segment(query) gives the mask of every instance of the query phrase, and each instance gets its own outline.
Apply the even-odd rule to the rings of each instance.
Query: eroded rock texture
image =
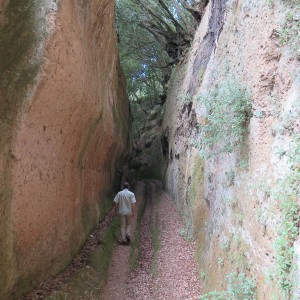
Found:
[[[298,37],[299,27],[299,5],[292,1],[231,1],[210,1],[195,37],[189,56],[179,66],[169,93],[163,125],[163,142],[165,175],[164,184],[174,198],[186,221],[186,234],[196,236],[199,242],[198,246],[199,258],[205,291],[225,290],[228,286],[224,275],[243,273],[250,278],[256,278],[256,299],[288,299],[293,294],[298,300],[299,294],[299,281],[297,273],[297,258],[291,261],[286,251],[299,252],[299,230],[297,223],[297,212],[287,221],[285,214],[290,208],[284,207],[283,203],[299,203],[299,188],[289,189],[296,181],[297,159],[290,157],[295,154],[296,141],[299,136],[299,108],[300,98]],[[252,106],[252,115],[247,125],[242,144],[229,153],[203,157],[199,153],[204,142],[200,139],[199,127],[209,124],[205,108],[198,96],[219,88],[227,79],[232,78],[249,89]],[[224,17],[224,24],[220,35],[214,42],[213,47],[207,48],[205,44],[209,37],[215,33],[216,16],[219,23]],[[292,240],[287,228],[290,224],[294,229],[294,236]],[[217,142],[211,150],[219,148]],[[245,295],[239,294],[241,298],[246,299]],[[281,280],[286,279],[288,286]],[[288,243],[284,247],[279,243]],[[228,141],[231,136],[225,136]]]
[[[132,125],[133,155],[129,163],[131,170],[127,173],[134,171],[135,176],[139,179],[149,178],[160,179],[161,177],[161,129],[163,114],[163,110],[161,104],[156,104],[143,108],[136,105],[132,110],[133,121]]]
[[[0,134],[1,191],[0,224],[0,299],[10,299],[16,297],[44,278],[62,269],[71,259],[81,246],[90,230],[95,226],[102,210],[101,204],[111,189],[116,177],[115,168],[126,154],[129,129],[129,118],[128,103],[125,93],[125,82],[119,67],[116,36],[114,30],[114,4],[112,0],[96,1],[63,0],[59,1],[17,1],[0,1],[0,97],[1,101],[0,114],[1,121]]]

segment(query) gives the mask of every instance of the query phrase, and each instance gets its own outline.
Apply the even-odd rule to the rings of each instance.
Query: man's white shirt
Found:
[[[126,188],[125,188],[117,194],[113,201],[119,204],[119,214],[126,215],[132,215],[132,204],[136,202],[135,195]]]

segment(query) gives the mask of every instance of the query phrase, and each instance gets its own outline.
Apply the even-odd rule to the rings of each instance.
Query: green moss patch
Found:
[[[115,218],[104,234],[100,244],[91,254],[88,265],[76,272],[69,281],[45,299],[50,300],[73,299],[92,299],[96,298],[99,299],[107,280],[108,272],[114,248],[116,245],[116,233],[118,230],[120,225],[119,218]]]
[[[140,203],[138,212],[137,217],[134,238],[131,244],[131,248],[129,261],[130,271],[131,271],[139,267],[139,263],[141,259],[142,255],[141,242],[140,244],[141,238],[141,224],[143,216],[145,212],[146,206],[145,200],[144,199],[142,203]]]
[[[38,52],[39,44],[46,36],[46,20],[45,16],[38,17],[38,14],[45,5],[42,1],[32,0],[25,1],[19,0],[10,0],[4,9],[2,21],[0,25],[0,73],[4,76],[0,83],[2,102],[0,108],[0,120],[9,122],[13,121],[19,106],[25,98],[29,87],[34,81],[40,69],[42,60],[41,53]]]

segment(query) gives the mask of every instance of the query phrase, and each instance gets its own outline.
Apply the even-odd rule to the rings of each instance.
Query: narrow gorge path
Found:
[[[60,274],[43,282],[35,289],[21,299],[26,300],[40,299],[53,300],[147,300],[176,300],[199,299],[201,289],[198,277],[199,269],[195,261],[195,243],[186,241],[180,234],[183,225],[174,203],[162,188],[160,181],[139,181],[134,190],[137,200],[138,214],[134,221],[132,233],[132,242],[130,246],[117,245],[119,230],[119,221],[112,209],[90,237],[86,244],[70,265]]]
[[[191,242],[186,241],[180,234],[183,225],[174,204],[168,195],[162,190],[161,183],[157,181],[147,181],[144,183],[139,182],[135,191],[139,205],[139,214],[135,223],[135,235],[132,247],[124,246],[118,246],[114,252],[112,261],[109,272],[107,284],[103,293],[101,299],[106,300],[120,299],[135,300],[168,300],[199,299],[201,289],[198,277],[199,269],[195,261],[195,244]]]

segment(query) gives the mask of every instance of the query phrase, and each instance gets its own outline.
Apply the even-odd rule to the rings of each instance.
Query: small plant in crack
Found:
[[[225,276],[226,281],[227,283],[227,287],[225,291],[212,291],[206,294],[202,295],[199,299],[204,300],[241,300],[239,299],[248,300],[252,300],[256,299],[256,283],[254,278],[248,276],[244,273],[232,272]]]
[[[219,259],[218,257],[218,264],[219,268],[223,268],[224,266],[224,259],[220,257]]]
[[[225,251],[225,252],[229,252],[231,247],[231,242],[226,236],[222,236],[220,245],[221,249]]]

